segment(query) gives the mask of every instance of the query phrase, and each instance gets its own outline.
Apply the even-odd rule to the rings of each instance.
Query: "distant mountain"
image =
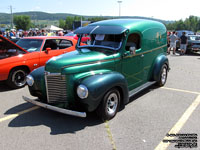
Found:
[[[66,13],[50,13],[34,11],[29,11],[31,12],[23,12],[13,13],[13,15],[26,15],[31,17],[31,20],[48,20],[53,21],[62,19],[65,20],[67,16],[81,16],[81,15]],[[11,14],[4,13],[0,13],[0,24],[10,24],[11,20]],[[174,21],[169,21],[163,20],[152,18],[136,16],[124,16],[120,17],[121,18],[138,18],[147,19],[156,20],[164,23],[167,24],[171,22],[173,22]],[[109,16],[102,16],[100,17],[110,18],[119,18],[118,16],[113,16],[115,17]],[[82,16],[85,18],[99,17],[100,16]]]

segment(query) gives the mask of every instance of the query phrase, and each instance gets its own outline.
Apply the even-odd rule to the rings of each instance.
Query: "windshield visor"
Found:
[[[121,34],[127,30],[129,29],[119,26],[97,26],[99,25],[95,26],[89,25],[90,26],[83,27],[79,29],[78,29],[73,33],[78,34]]]

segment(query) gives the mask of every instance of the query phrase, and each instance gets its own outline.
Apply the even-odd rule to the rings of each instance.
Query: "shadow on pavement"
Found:
[[[5,92],[14,90],[18,90],[16,89],[11,88],[4,82],[6,81],[0,81],[0,92]]]
[[[42,108],[40,108],[21,115],[15,118],[10,122],[8,126],[11,127],[18,127],[39,126],[43,125],[49,127],[51,130],[50,134],[53,135],[64,134],[71,133],[75,133],[89,126],[93,126],[98,125],[103,123],[104,122],[100,119],[98,117],[95,112],[91,113],[88,113],[86,118],[83,118],[75,117],[59,113],[49,110]],[[24,104],[19,105],[8,110],[5,114],[12,114],[17,113],[24,110],[32,107],[33,105],[28,103],[24,103]],[[159,88],[156,86],[152,86],[142,91],[134,96],[130,98],[130,102],[127,105],[132,102],[136,100],[140,97],[148,93],[157,88]],[[122,108],[120,111],[123,110]]]
[[[129,103],[127,105],[132,102],[136,100],[144,95],[145,95],[154,90],[161,87],[154,85],[151,86],[145,89],[133,96],[129,99]]]
[[[103,123],[103,121],[98,118],[96,114],[97,113],[89,113],[86,118],[83,118],[75,117],[59,113],[49,110],[42,108],[40,108],[24,114],[23,114],[13,119],[8,125],[10,127],[27,127],[31,126],[31,127],[44,125],[45,126],[49,127],[51,130],[50,134],[53,135],[64,134],[71,133],[75,133],[78,131],[82,130],[87,127],[90,126],[94,126]],[[4,114],[10,114],[17,113],[16,111],[22,109],[20,108],[31,106],[27,103],[20,105],[10,109]]]
[[[155,85],[151,85],[153,86],[148,87],[140,92],[131,97],[130,97],[128,105],[127,103],[126,105],[124,106],[129,105],[130,102],[131,103],[144,95],[145,95],[154,90],[158,88],[161,88]],[[121,107],[119,111],[123,111],[123,109],[127,109],[125,107]]]

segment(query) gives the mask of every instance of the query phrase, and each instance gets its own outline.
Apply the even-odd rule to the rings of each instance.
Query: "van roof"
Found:
[[[76,30],[75,33],[84,34],[82,33],[93,34],[120,34],[126,31],[127,30],[131,31],[132,30],[137,30],[141,32],[149,28],[154,27],[166,28],[165,27],[162,23],[156,21],[143,19],[112,19],[110,20],[105,20],[93,23],[87,26]]]

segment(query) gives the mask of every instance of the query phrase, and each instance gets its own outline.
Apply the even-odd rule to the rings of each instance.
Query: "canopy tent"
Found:
[[[49,25],[51,26],[48,26],[42,29],[45,30],[57,31],[64,30],[61,28],[57,27],[53,25]]]

